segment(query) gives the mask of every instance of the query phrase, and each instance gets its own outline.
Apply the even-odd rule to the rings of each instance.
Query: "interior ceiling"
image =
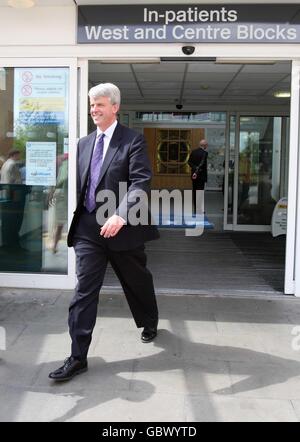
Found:
[[[289,98],[283,99],[275,98],[273,94],[277,91],[290,91],[291,71],[290,62],[279,62],[269,65],[223,64],[218,64],[214,62],[165,62],[149,64],[107,64],[92,60],[89,65],[89,83],[90,87],[102,82],[112,82],[118,85],[121,91],[123,104],[164,104],[168,105],[177,104],[188,105],[208,103],[220,104],[225,103],[262,103],[268,105],[289,104]]]

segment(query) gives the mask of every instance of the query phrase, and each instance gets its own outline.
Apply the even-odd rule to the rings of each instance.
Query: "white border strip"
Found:
[[[298,188],[298,157],[299,135],[299,92],[300,70],[300,61],[292,61],[291,88],[291,97],[290,120],[290,136],[289,159],[289,170],[288,193],[288,208],[287,227],[286,250],[285,279],[285,288],[284,290],[286,294],[291,294],[295,293],[296,296],[300,296],[300,286],[296,292],[294,279],[295,275],[296,246],[295,248],[296,228],[296,218],[297,194],[294,190]],[[300,243],[298,249],[298,255],[300,251]]]

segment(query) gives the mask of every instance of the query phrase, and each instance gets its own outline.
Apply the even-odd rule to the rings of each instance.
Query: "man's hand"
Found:
[[[121,217],[117,215],[113,215],[108,219],[102,227],[99,234],[105,238],[114,237],[118,233],[125,223],[125,220]]]

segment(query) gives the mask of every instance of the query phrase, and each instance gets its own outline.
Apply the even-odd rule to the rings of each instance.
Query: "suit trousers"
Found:
[[[192,192],[193,210],[194,215],[196,212],[197,205],[196,198],[197,194],[196,191],[199,190],[204,190],[205,186],[205,181],[201,180],[192,180]]]
[[[69,331],[72,342],[72,356],[82,360],[86,359],[92,336],[93,329],[96,321],[99,296],[108,262],[110,262],[121,284],[137,327],[156,327],[158,322],[158,312],[152,276],[146,266],[147,260],[143,245],[135,249],[122,251],[113,251],[109,249],[106,239],[99,236],[100,226],[97,227],[98,237],[96,242],[95,238],[80,237],[80,228],[74,238],[74,248],[76,256],[77,284],[74,297],[69,308]],[[85,218],[95,216],[85,214]]]

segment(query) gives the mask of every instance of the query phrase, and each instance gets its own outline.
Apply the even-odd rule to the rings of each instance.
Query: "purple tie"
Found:
[[[103,157],[104,144],[104,140],[105,134],[103,133],[99,137],[93,152],[90,168],[88,183],[86,196],[85,203],[86,208],[90,213],[94,211],[96,207],[95,194],[96,188],[98,183]]]

